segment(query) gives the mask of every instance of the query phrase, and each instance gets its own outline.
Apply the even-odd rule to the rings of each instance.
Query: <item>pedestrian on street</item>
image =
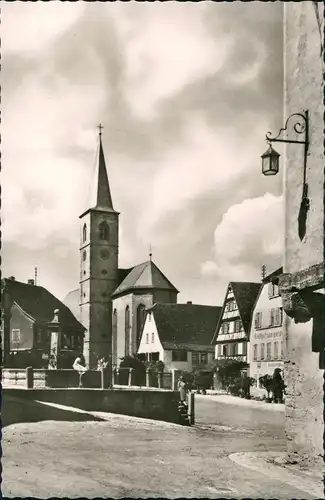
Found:
[[[273,377],[272,389],[273,395],[273,399],[275,403],[281,403],[283,402],[284,382],[281,375],[281,371],[279,367],[274,370]]]
[[[181,402],[185,403],[186,401],[187,389],[187,385],[185,381],[183,376],[180,376],[178,383],[178,390],[180,394],[180,398]]]
[[[83,354],[80,354],[75,360],[73,364],[73,369],[75,369],[79,374],[79,388],[83,387],[84,381],[83,383],[84,377],[85,375],[88,370],[87,366],[86,368],[86,363],[85,358]]]

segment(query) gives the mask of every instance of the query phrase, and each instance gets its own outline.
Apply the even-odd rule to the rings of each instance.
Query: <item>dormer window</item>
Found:
[[[102,240],[108,241],[109,239],[109,227],[106,221],[103,221],[99,226],[99,238]]]

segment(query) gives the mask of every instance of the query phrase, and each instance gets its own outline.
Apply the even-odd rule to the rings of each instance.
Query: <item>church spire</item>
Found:
[[[102,124],[98,124],[99,134],[99,142],[98,151],[96,159],[96,167],[95,176],[91,192],[89,208],[92,209],[94,208],[106,211],[114,211],[110,189],[107,173],[105,159],[102,142],[102,131],[103,127]]]

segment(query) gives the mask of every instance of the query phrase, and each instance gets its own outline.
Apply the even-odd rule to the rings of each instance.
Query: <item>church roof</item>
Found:
[[[230,282],[227,287],[227,291],[222,310],[214,335],[213,342],[217,340],[217,338],[220,326],[222,320],[228,293],[229,285],[232,289],[244,330],[247,335],[249,334],[249,330],[251,319],[251,315],[258,295],[262,285],[262,283],[248,282]]]
[[[150,260],[133,267],[114,292],[113,297],[135,289],[158,289],[171,290],[178,293],[178,291],[167,278],[153,262]]]
[[[81,216],[89,210],[94,209],[101,210],[107,212],[115,212],[113,205],[111,193],[108,178],[105,159],[102,143],[101,135],[100,133],[96,157],[96,164],[94,177],[91,186],[90,190],[90,194],[86,211]]]
[[[78,287],[77,289],[71,290],[66,296],[63,300],[64,305],[66,305],[77,319],[79,322],[80,320],[80,313],[79,300],[80,292]]]
[[[36,322],[41,323],[46,323],[52,321],[55,309],[59,309],[59,320],[63,328],[85,330],[84,328],[67,306],[53,295],[46,289],[44,287],[25,283],[10,279],[5,279],[6,287],[13,300],[23,311],[25,313]]]
[[[165,304],[157,303],[147,311],[152,311],[157,329],[160,341],[165,349],[190,349],[195,350],[195,346],[210,346],[214,333],[222,308],[219,306],[195,305],[191,304]]]

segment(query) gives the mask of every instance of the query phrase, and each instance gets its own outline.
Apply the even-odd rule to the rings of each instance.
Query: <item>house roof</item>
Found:
[[[11,295],[13,301],[28,315],[37,322],[42,323],[46,323],[52,321],[55,309],[59,309],[59,319],[62,327],[84,331],[85,330],[81,323],[76,318],[70,309],[62,302],[43,287],[25,283],[10,279],[5,279],[6,288]]]
[[[167,278],[153,262],[150,260],[133,267],[125,277],[114,292],[112,297],[137,289],[159,289],[170,290],[178,293],[178,291]]]
[[[221,312],[221,307],[201,305],[185,304],[164,304],[158,303],[147,310],[153,312],[155,322],[160,340],[164,348],[171,349],[189,349],[190,345],[195,346],[201,345],[208,346],[211,342],[219,316]]]
[[[262,283],[246,282],[230,282],[227,287],[227,291],[222,310],[215,332],[212,342],[216,342],[225,307],[228,291],[229,285],[232,289],[244,330],[247,335],[249,334],[249,330],[251,318],[252,311],[255,304],[256,299],[260,290],[262,286]]]

